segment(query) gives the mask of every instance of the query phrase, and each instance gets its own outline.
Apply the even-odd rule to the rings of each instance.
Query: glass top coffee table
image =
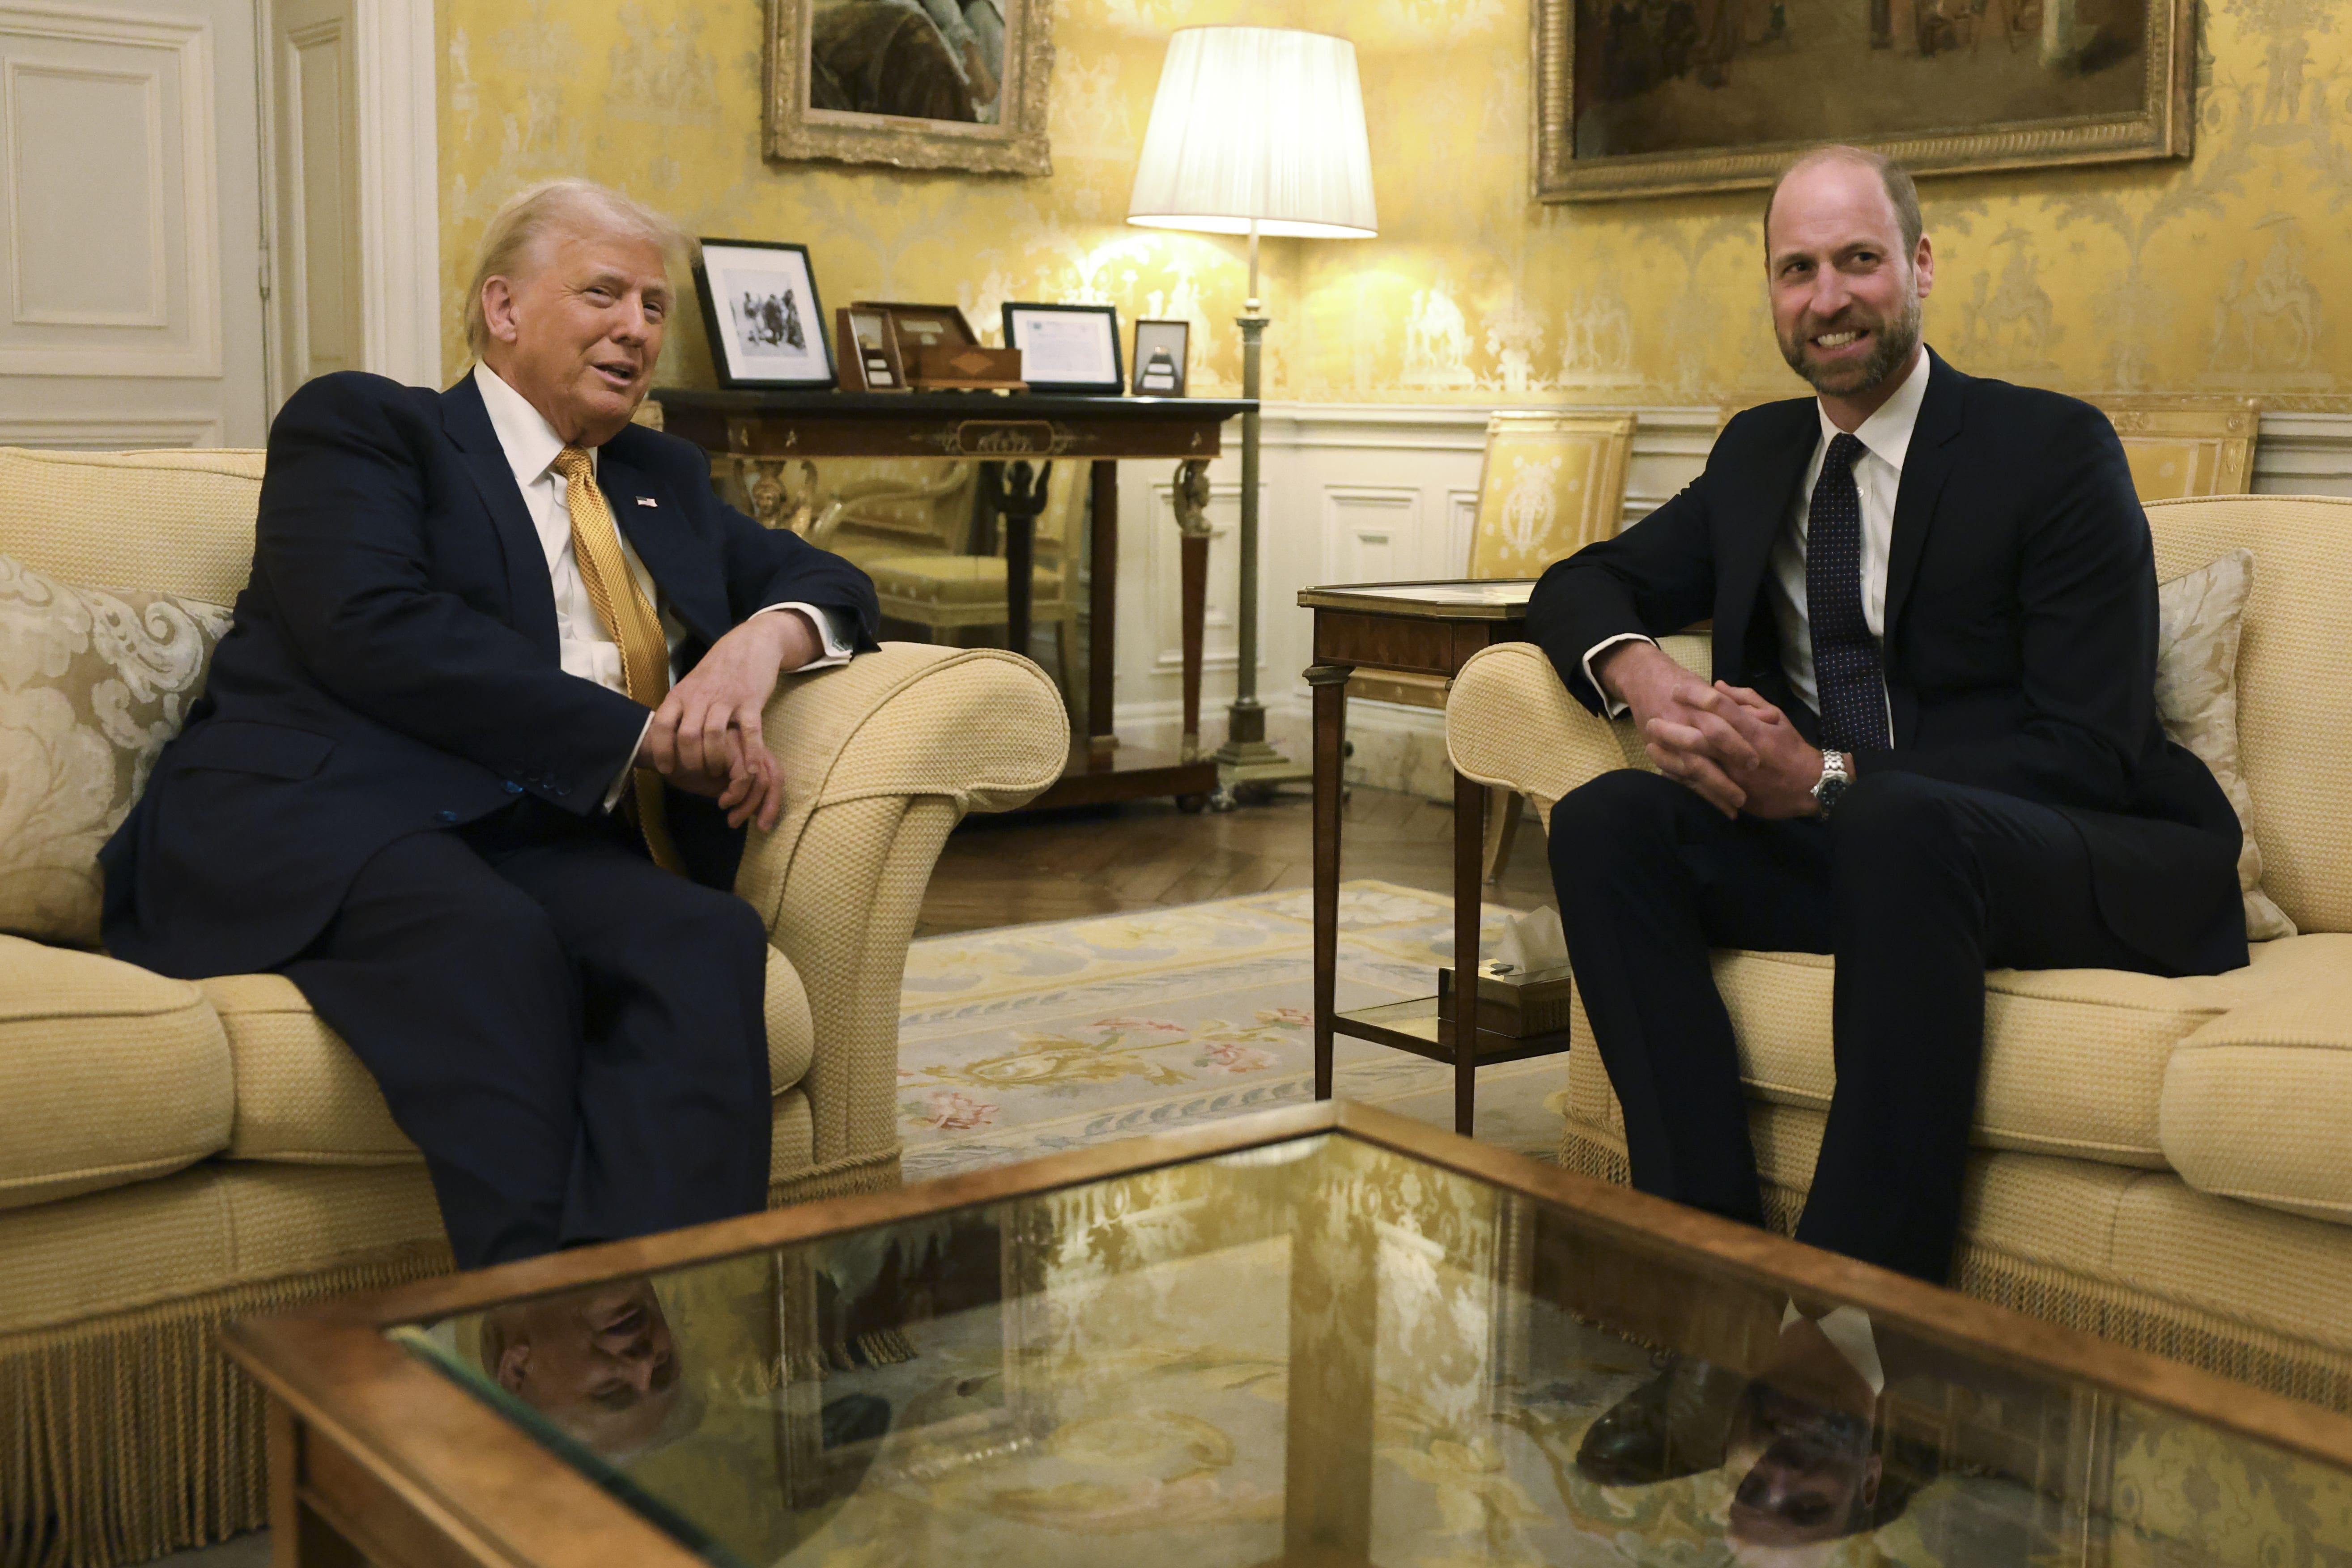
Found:
[[[833,1564],[1387,1565],[1413,1568],[1553,1563],[2305,1564],[2352,1554],[2352,1421],[1374,1111],[1328,1102],[346,1300],[230,1328],[228,1349],[271,1394],[273,1510],[284,1564]],[[1674,1461],[1633,1473],[1587,1441],[1597,1416],[1675,1388]]]

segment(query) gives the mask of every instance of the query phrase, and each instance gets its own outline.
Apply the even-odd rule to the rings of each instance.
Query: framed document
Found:
[[[693,269],[716,370],[723,386],[793,388],[829,387],[835,384],[835,372],[807,249],[800,244],[702,238]]]
[[[1139,395],[1182,396],[1187,395],[1189,339],[1188,321],[1138,320],[1135,330],[1133,393]]]
[[[1006,345],[1022,350],[1023,375],[1031,391],[1119,395],[1126,391],[1116,307],[1008,302],[1002,307]]]

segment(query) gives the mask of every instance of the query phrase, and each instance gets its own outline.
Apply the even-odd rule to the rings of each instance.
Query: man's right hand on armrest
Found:
[[[1737,779],[1756,770],[1760,761],[1758,752],[1724,715],[1733,700],[1647,640],[1629,640],[1604,650],[1596,659],[1592,670],[1605,695],[1626,705],[1651,757],[1664,773],[1690,787],[1727,816],[1737,816],[1748,796]]]

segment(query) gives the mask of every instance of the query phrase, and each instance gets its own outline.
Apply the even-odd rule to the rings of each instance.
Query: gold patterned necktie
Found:
[[[594,608],[619,647],[625,695],[649,708],[658,707],[669,689],[668,648],[658,616],[627,564],[614,519],[595,479],[589,451],[567,445],[552,465],[566,481],[565,498],[576,564]],[[662,776],[650,767],[637,767],[632,775],[638,824],[655,862],[669,870],[682,869],[667,827]]]

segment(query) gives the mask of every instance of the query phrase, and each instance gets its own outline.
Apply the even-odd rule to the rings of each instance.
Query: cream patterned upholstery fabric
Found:
[[[2204,761],[2229,798],[2244,832],[2238,868],[2249,941],[2267,941],[2296,934],[2294,926],[2263,889],[2260,843],[2254,830],[2252,799],[2239,760],[2236,669],[2244,606],[2251,588],[2253,563],[2250,551],[2229,550],[2206,566],[2159,585],[2158,655],[2156,685],[2158,711],[2169,737]]]
[[[2252,559],[2236,665],[2237,741],[2267,891],[2301,934],[2255,944],[2248,967],[2225,975],[2171,980],[2099,970],[1988,973],[1987,1052],[1972,1141],[1978,1144],[1955,1282],[1965,1290],[2350,1412],[2352,1405],[2352,816],[2344,812],[2337,775],[2352,749],[2352,709],[2311,699],[2313,672],[2331,668],[2352,640],[2352,500],[2305,497],[2226,497],[2149,504],[2159,580],[2173,582],[2244,552]],[[1830,1044],[1831,961],[1808,955],[1724,952],[1716,971],[1738,1034],[1769,1213],[1785,1226],[1801,1207],[1833,1078]],[[1570,700],[1538,648],[1508,643],[1481,652],[1460,672],[1447,710],[1454,764],[1476,781],[1522,790],[1546,813],[1566,793],[1610,768],[1648,765],[1627,724],[1599,721]],[[1627,1180],[1622,1118],[1580,1008],[1560,1093],[1563,1163],[1610,1180]],[[1687,668],[1706,668],[1706,639],[1676,637],[1664,645]],[[2232,593],[2226,565],[2196,589]]]
[[[396,1281],[448,1266],[429,1182],[364,1069],[279,976],[227,976],[190,985],[88,952],[0,936],[0,1562],[34,1541],[62,1563],[137,1562],[263,1523],[261,1401],[219,1358],[212,1336],[229,1315]],[[1009,654],[890,644],[838,669],[785,679],[766,716],[766,735],[787,779],[786,812],[776,833],[752,836],[738,887],[769,921],[772,944],[766,997],[775,1110],[771,1198],[774,1203],[887,1187],[898,1180],[893,1103],[899,979],[921,894],[944,837],[965,812],[1016,805],[1057,778],[1069,742],[1062,701],[1043,670]],[[0,552],[62,583],[115,583],[225,605],[243,588],[262,463],[258,452],[37,453],[0,449]],[[27,689],[5,661],[37,645],[0,608],[0,703]],[[22,776],[24,736],[0,710],[0,781]],[[96,834],[58,861],[94,889]],[[0,858],[28,849],[14,825]],[[120,754],[110,761],[109,790],[125,782]]]
[[[97,955],[0,936],[0,1210],[12,1210],[149,1180],[216,1153],[228,1142],[234,1095],[230,1055],[220,1024],[196,987]]]
[[[0,931],[96,949],[102,892],[94,856],[127,814],[163,745],[176,735],[200,688],[211,649],[228,626],[228,610],[218,605],[142,590],[79,587],[0,554]]]

